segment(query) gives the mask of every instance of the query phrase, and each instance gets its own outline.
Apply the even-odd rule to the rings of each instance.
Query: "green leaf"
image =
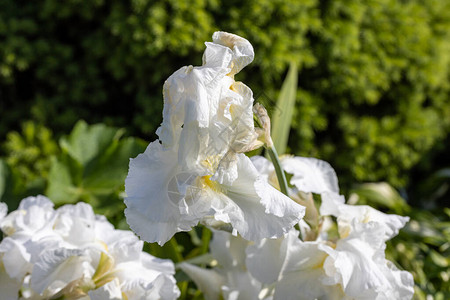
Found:
[[[47,189],[45,194],[56,204],[76,203],[79,199],[80,194],[80,189],[78,189],[74,186],[71,172],[69,166],[61,161],[53,157],[49,174],[49,181]]]
[[[102,153],[113,141],[119,139],[123,132],[115,128],[109,127],[103,124],[98,124],[89,126],[85,121],[78,121],[71,133],[67,138],[63,137],[60,141],[61,148],[73,158],[85,166],[95,157]]]
[[[396,190],[389,184],[384,182],[378,183],[367,183],[358,185],[351,191],[359,197],[358,204],[366,204],[371,205],[377,207],[383,207],[388,208],[398,213],[406,212],[410,209],[406,202]]]
[[[298,76],[298,71],[296,63],[291,63],[288,73],[281,89],[277,103],[277,107],[272,118],[272,130],[271,134],[274,145],[279,155],[285,154],[289,136],[296,97]]]
[[[11,179],[11,173],[10,169],[3,159],[0,159],[0,201],[5,202],[9,205],[7,201],[11,192],[11,186],[12,188]]]
[[[130,137],[121,139],[123,131],[103,124],[88,125],[83,121],[79,121],[69,136],[61,138],[60,144],[63,149],[63,154],[52,160],[46,194],[51,199],[57,204],[74,203],[78,201],[84,201],[90,203],[96,211],[109,216],[121,213],[123,205],[121,193],[124,189],[124,181],[127,174],[129,159],[144,151],[146,144],[139,139]]]

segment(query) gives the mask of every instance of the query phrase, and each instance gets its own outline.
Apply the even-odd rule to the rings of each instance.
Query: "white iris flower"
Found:
[[[175,272],[173,263],[167,260],[158,259],[142,251],[143,243],[131,231],[117,230],[102,216],[95,215],[90,205],[83,203],[63,206],[56,210],[53,209],[53,203],[44,196],[26,198],[20,203],[19,208],[0,220],[0,227],[5,237],[0,244],[0,286],[3,295],[8,295],[7,299],[18,299],[20,289],[22,295],[20,299],[56,299],[61,297],[69,299],[129,299],[175,299],[180,295],[173,276]]]
[[[263,284],[254,278],[248,271],[246,267],[246,250],[250,242],[245,240],[240,237],[236,237],[226,232],[214,231],[214,236],[210,244],[211,253],[214,259],[214,268],[210,269],[204,269],[189,263],[184,263],[180,264],[180,268],[191,277],[198,287],[205,294],[205,299],[212,300],[227,299],[225,300],[252,299],[263,299],[267,300],[271,299],[263,292]],[[270,258],[269,262],[274,259]]]
[[[184,67],[174,73],[165,83],[163,121],[158,131],[159,139],[150,144],[144,153],[131,160],[128,176],[125,183],[127,197],[125,215],[130,226],[144,241],[157,242],[161,245],[168,241],[176,232],[189,230],[200,222],[210,224],[218,222],[231,224],[234,232],[249,240],[279,237],[295,225],[304,216],[304,208],[275,189],[261,178],[249,159],[243,153],[261,146],[254,125],[252,108],[253,102],[252,91],[242,83],[234,81],[234,75],[254,59],[253,47],[248,41],[235,35],[217,31],[213,36],[213,43],[206,43],[207,47],[203,56],[203,65],[199,67]]]

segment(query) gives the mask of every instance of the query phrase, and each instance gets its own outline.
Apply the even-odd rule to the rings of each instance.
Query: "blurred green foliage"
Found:
[[[3,113],[0,119],[0,139],[11,129],[18,129],[22,121],[32,119],[52,129],[57,137],[71,129],[78,119],[126,128],[129,133],[151,140],[161,119],[163,81],[179,67],[188,64],[200,65],[204,41],[209,41],[213,32],[220,29],[244,36],[255,46],[256,61],[237,76],[254,90],[256,98],[276,99],[281,82],[291,61],[298,65],[299,85],[289,152],[326,159],[337,169],[343,184],[358,181],[385,180],[397,186],[405,185],[408,170],[434,145],[448,133],[450,120],[449,92],[450,40],[450,0],[384,0],[370,1],[348,0],[333,1],[257,0],[244,1],[198,0],[186,2],[173,0],[93,1],[67,0],[20,1],[6,0],[0,2],[0,108]]]
[[[103,124],[89,125],[83,121],[78,121],[69,136],[60,137],[58,144],[53,138],[51,131],[43,126],[28,122],[24,123],[22,132],[10,132],[4,147],[8,155],[4,159],[0,159],[0,200],[7,203],[10,211],[16,209],[20,200],[26,196],[44,194],[50,198],[57,206],[82,201],[89,203],[94,207],[97,213],[105,215],[117,226],[124,228],[128,227],[123,217],[125,206],[123,202],[124,181],[127,174],[129,159],[144,151],[146,146],[145,142],[137,138],[131,137],[124,137],[124,130],[107,126]]]
[[[61,156],[51,158],[51,165],[48,178],[48,183],[45,193],[54,203],[58,205],[82,201],[90,204],[95,208],[96,212],[104,215],[111,219],[115,217],[122,221],[123,212],[125,208],[123,201],[124,183],[128,168],[129,159],[144,151],[147,143],[132,137],[122,138],[124,130],[108,127],[103,124],[88,125],[83,121],[78,121],[70,135],[60,138]]]
[[[28,190],[33,188],[38,189],[42,189],[45,183],[43,179],[48,177],[48,173],[50,168],[50,157],[59,153],[59,149],[56,142],[53,139],[52,132],[47,128],[29,121],[23,123],[21,132],[12,131],[7,134],[7,139],[3,146],[6,156],[5,161],[10,167],[14,177],[17,178],[17,189]]]

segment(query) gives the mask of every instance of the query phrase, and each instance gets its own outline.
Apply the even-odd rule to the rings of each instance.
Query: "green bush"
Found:
[[[57,136],[69,131],[78,119],[124,127],[132,134],[151,140],[161,120],[163,82],[172,73],[185,64],[200,64],[204,41],[208,41],[215,30],[224,30],[244,36],[255,46],[256,61],[238,76],[254,90],[258,101],[273,103],[290,62],[295,62],[299,67],[299,87],[293,128],[290,134],[290,152],[326,159],[336,168],[343,184],[355,181],[386,180],[397,186],[405,185],[407,172],[434,145],[448,133],[450,116],[449,94],[450,38],[450,0],[421,1],[417,0],[403,1],[390,0],[368,1],[345,0],[337,1],[254,0],[243,1],[198,0],[186,2],[171,0],[56,1],[52,0],[22,2],[7,0],[0,2],[0,110],[5,112],[0,120],[0,140],[10,129],[18,129],[21,121],[33,119],[51,128]]]
[[[0,201],[7,203],[10,210],[16,209],[21,199],[32,195],[43,194],[51,199],[57,206],[82,201],[86,202],[92,205],[97,213],[107,216],[111,222],[118,226],[128,228],[123,216],[125,205],[123,201],[124,193],[124,182],[127,174],[129,160],[145,150],[147,143],[138,138],[130,137],[124,137],[124,130],[111,127],[102,124],[88,125],[83,121],[78,121],[68,136],[62,136],[57,143],[52,137],[51,131],[43,126],[28,122],[24,123],[22,132],[10,132],[4,147],[7,155],[0,159]]]

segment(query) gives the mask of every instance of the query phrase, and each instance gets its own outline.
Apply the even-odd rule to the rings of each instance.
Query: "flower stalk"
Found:
[[[260,103],[256,103],[253,108],[254,118],[258,126],[262,128],[261,134],[260,138],[262,138],[264,145],[275,168],[276,174],[281,192],[289,197],[288,192],[288,187],[286,177],[278,156],[278,154],[274,145],[270,134],[271,132],[271,128],[270,117],[269,117],[266,109]]]
[[[286,177],[284,171],[282,167],[276,150],[274,146],[269,147],[265,147],[268,152],[270,158],[274,166],[276,174],[280,188],[280,191],[287,196],[289,196],[288,193],[288,187]]]

